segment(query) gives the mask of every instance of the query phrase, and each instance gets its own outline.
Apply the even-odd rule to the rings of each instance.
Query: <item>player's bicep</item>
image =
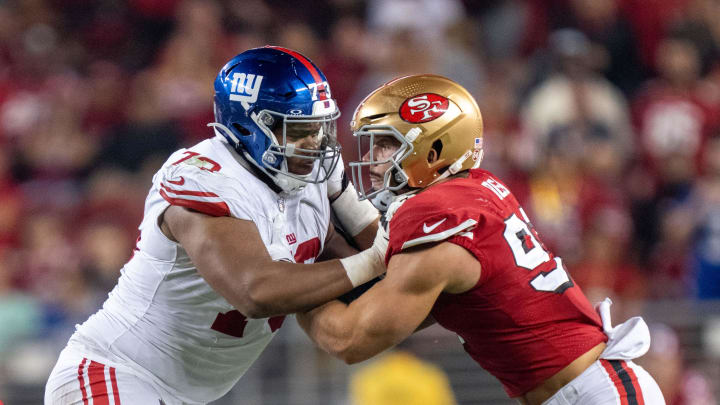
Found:
[[[461,293],[475,286],[479,280],[481,268],[480,264],[470,252],[463,247],[449,242],[442,242],[413,247],[393,256],[388,264],[386,277],[366,294],[359,298],[376,304],[372,307],[378,314],[369,311],[364,315],[375,320],[368,319],[367,323],[369,330],[380,328],[382,332],[402,340],[423,325],[441,292]]]
[[[433,249],[424,247],[393,256],[389,264],[386,277],[349,306],[358,306],[360,327],[367,332],[365,339],[377,341],[386,348],[398,343],[413,333],[427,317],[438,296],[443,290],[447,281],[446,274],[440,269],[433,268],[437,260],[433,258]]]
[[[232,303],[242,305],[238,301],[243,294],[239,293],[254,269],[262,269],[262,264],[272,261],[258,231],[253,222],[225,216],[216,217],[193,211],[186,208],[172,205],[163,214],[163,221],[175,239],[185,250],[203,278],[217,291]]]

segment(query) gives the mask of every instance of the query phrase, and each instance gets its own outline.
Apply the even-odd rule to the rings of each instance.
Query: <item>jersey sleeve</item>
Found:
[[[420,195],[409,199],[393,214],[389,224],[389,244],[386,259],[386,264],[393,255],[409,248],[425,244],[439,242],[447,240],[452,242],[457,237],[473,238],[472,230],[479,224],[481,214],[475,210],[459,207],[454,207],[450,204],[440,204],[432,198]]]
[[[229,216],[241,219],[255,221],[260,210],[252,208],[259,203],[253,199],[253,194],[244,189],[242,183],[221,173],[204,170],[195,166],[179,164],[163,167],[153,181],[163,199],[172,205],[188,208],[212,216]]]

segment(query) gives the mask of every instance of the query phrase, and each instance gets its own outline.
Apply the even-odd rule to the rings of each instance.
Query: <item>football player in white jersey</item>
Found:
[[[101,309],[80,326],[61,353],[46,385],[45,404],[204,404],[227,393],[262,352],[284,320],[284,315],[311,308],[345,293],[383,272],[386,241],[380,232],[376,237],[378,211],[367,201],[358,201],[354,187],[345,180],[335,126],[340,114],[325,77],[309,59],[289,49],[270,46],[243,51],[222,68],[215,81],[215,137],[172,154],[153,179],[134,255],[121,271],[121,277]],[[312,264],[334,236],[330,216],[331,206],[344,229],[364,251],[347,258]]]

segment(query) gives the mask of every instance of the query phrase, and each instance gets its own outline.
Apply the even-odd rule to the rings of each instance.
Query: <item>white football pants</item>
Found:
[[[44,405],[182,405],[182,403],[160,394],[161,390],[126,367],[116,365],[110,366],[108,361],[93,354],[85,353],[74,347],[67,346],[60,354],[58,361],[53,369],[46,385],[44,401]]]

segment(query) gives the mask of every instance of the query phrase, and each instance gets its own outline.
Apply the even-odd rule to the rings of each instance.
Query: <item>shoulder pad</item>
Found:
[[[228,195],[228,187],[223,186],[223,180],[228,180],[224,175],[188,165],[173,165],[163,168],[155,179],[160,195],[170,204],[187,208],[213,216],[231,216],[231,211],[227,201],[233,196]]]
[[[452,209],[427,198],[417,198],[412,200],[406,199],[407,204],[397,207],[392,213],[389,208],[388,212],[392,214],[391,219],[389,236],[390,240],[389,248],[393,253],[397,253],[405,249],[422,244],[442,241],[459,234],[472,238],[472,233],[468,232],[478,223],[478,211],[469,209]]]

